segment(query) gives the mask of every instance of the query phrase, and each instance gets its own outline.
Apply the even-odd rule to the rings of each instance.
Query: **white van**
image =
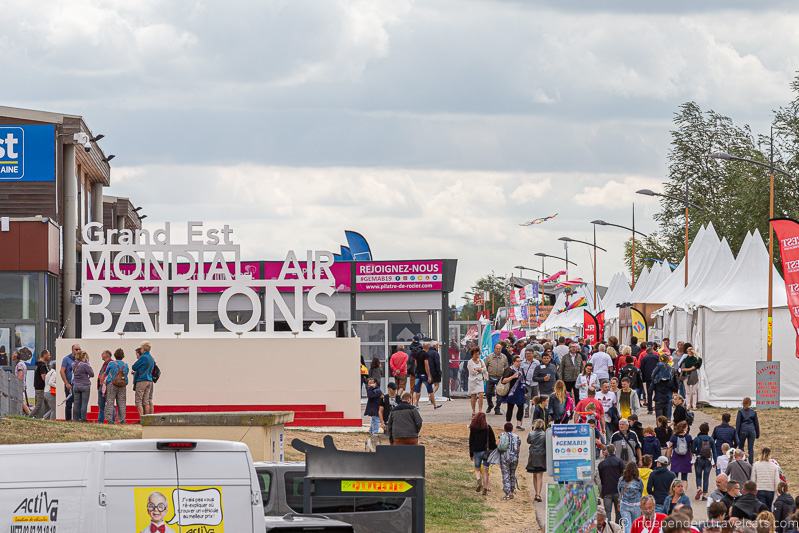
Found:
[[[195,440],[123,440],[74,443],[0,446],[0,525],[0,532],[21,533],[65,533],[102,532],[217,533],[264,532],[265,526],[261,495],[251,456],[246,445],[233,442]]]

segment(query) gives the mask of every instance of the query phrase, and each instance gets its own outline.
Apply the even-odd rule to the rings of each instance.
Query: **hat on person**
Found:
[[[532,349],[536,352],[540,354],[543,353],[544,349],[543,345],[542,345],[538,343],[533,343],[532,345]]]
[[[669,460],[668,458],[664,456],[661,456],[656,459],[656,463],[659,464],[667,465],[669,464]]]

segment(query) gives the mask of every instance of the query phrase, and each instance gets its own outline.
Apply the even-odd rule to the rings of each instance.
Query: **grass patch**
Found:
[[[141,426],[135,425],[100,425],[92,423],[80,423],[33,419],[25,417],[8,417],[0,419],[0,444],[23,444],[104,440],[131,439],[141,439]]]
[[[453,460],[444,460],[432,468],[428,469],[426,483],[427,488],[425,521],[427,530],[437,533],[471,531],[482,520],[486,507],[484,499],[474,491],[475,480],[472,472],[464,469],[463,461]]]
[[[799,409],[779,408],[781,409],[763,409],[757,410],[761,431],[761,438],[755,442],[755,460],[759,457],[760,449],[767,445],[772,451],[772,457],[779,462],[788,481],[796,484],[799,480],[799,457],[796,453],[796,435],[793,431],[799,421]],[[737,409],[711,408],[703,408],[701,411],[711,416],[716,422],[710,426],[711,431],[720,422],[722,413],[729,412],[732,418],[731,425],[735,425]]]

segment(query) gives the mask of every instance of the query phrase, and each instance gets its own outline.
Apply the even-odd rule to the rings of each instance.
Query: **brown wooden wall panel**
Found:
[[[29,217],[39,215],[56,219],[56,189],[55,182],[0,182],[0,216],[19,217]]]
[[[58,275],[60,271],[59,264],[60,260],[59,247],[59,228],[53,224],[36,221],[11,221],[9,231],[0,233],[0,271],[34,271],[39,272],[48,271],[54,274]]]

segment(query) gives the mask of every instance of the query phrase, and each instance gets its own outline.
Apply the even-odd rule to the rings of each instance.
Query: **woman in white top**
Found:
[[[478,348],[473,348],[471,352],[471,358],[467,363],[468,377],[468,392],[471,404],[473,417],[478,412],[482,412],[484,396],[484,386],[487,375],[487,370],[484,362],[480,357],[482,351]],[[478,403],[479,407],[476,410]]]
[[[584,399],[588,397],[588,389],[591,388],[598,390],[599,386],[599,381],[597,377],[593,372],[593,364],[589,362],[585,366],[582,373],[578,378],[576,385],[579,391],[580,399]]]
[[[753,464],[750,479],[757,484],[757,498],[766,505],[771,510],[774,498],[775,492],[780,481],[780,468],[776,462],[772,461],[770,456],[771,452],[769,447],[762,448],[760,460]]]

